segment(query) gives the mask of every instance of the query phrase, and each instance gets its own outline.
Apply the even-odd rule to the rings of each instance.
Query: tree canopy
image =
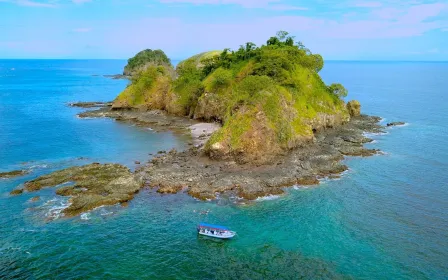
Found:
[[[125,67],[124,72],[127,76],[135,72],[141,71],[144,66],[149,64],[158,65],[171,65],[171,61],[162,50],[155,50],[147,49],[138,53],[133,57],[128,60],[128,64]]]

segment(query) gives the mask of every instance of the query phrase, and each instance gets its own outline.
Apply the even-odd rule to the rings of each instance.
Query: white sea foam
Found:
[[[65,215],[61,212],[65,209],[70,206],[70,203],[66,202],[62,202],[59,204],[51,207],[47,213],[46,212],[45,216],[50,219],[55,220]]]
[[[362,134],[364,137],[371,138],[369,137],[381,136],[389,134],[389,132],[383,132],[375,133],[369,132],[365,132]]]
[[[91,214],[89,212],[81,214],[80,218],[82,219],[80,220],[90,220],[90,218]]]
[[[280,196],[278,195],[267,195],[269,196],[259,197],[255,200],[258,201],[265,201],[274,200],[280,198]]]
[[[309,186],[295,185],[294,187],[293,185],[293,188],[294,190],[307,189],[311,187]]]
[[[59,199],[56,198],[49,200],[43,204],[40,208],[47,210],[44,216],[51,220],[55,220],[65,215],[61,212],[65,209],[71,205],[68,200],[67,198],[63,198]]]
[[[38,165],[33,165],[28,168],[30,169],[36,169],[47,168],[48,166],[48,164],[36,164]]]
[[[105,211],[100,214],[102,216],[106,216],[114,214],[114,212],[110,211]]]

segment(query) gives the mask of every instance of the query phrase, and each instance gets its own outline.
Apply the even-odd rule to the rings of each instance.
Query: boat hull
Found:
[[[228,233],[230,234],[221,235],[217,235],[209,233],[199,232],[197,233],[204,236],[206,236],[215,238],[224,239],[230,239],[232,238],[237,234],[233,232]]]

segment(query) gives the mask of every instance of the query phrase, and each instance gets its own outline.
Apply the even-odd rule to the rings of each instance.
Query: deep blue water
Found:
[[[72,101],[111,101],[126,85],[127,81],[107,79],[101,75],[120,73],[126,61],[100,60],[94,61],[0,60],[0,172],[16,169],[28,169],[32,172],[24,177],[0,181],[0,279],[83,279],[87,278],[118,279],[299,279],[337,278],[372,279],[446,279],[448,275],[448,189],[447,185],[448,155],[448,63],[370,62],[328,62],[321,73],[326,83],[341,82],[349,91],[349,98],[361,101],[364,113],[382,116],[385,121],[406,121],[407,126],[388,129],[386,135],[374,135],[375,142],[368,146],[385,151],[385,155],[368,158],[346,158],[350,171],[339,180],[325,181],[318,187],[290,189],[285,196],[244,206],[232,205],[223,200],[218,203],[202,203],[184,195],[161,196],[150,191],[143,191],[125,208],[117,206],[101,208],[80,217],[70,219],[58,218],[59,209],[67,202],[50,189],[11,198],[9,192],[25,181],[64,167],[92,162],[119,162],[133,168],[135,160],[144,161],[155,151],[176,147],[182,150],[186,140],[170,133],[158,133],[105,119],[78,119],[75,114],[82,110],[65,106]],[[238,237],[228,243],[196,237],[195,225],[201,221],[224,224],[239,232]],[[29,202],[34,195],[40,195],[39,202]]]

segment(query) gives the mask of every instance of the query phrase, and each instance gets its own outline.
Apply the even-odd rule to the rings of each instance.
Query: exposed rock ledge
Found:
[[[23,170],[13,170],[15,171],[1,172],[0,173],[0,178],[12,178],[16,177],[23,176],[29,173],[29,171]]]
[[[129,122],[143,127],[147,127],[159,132],[164,131],[172,131],[182,133],[190,133],[194,146],[202,146],[209,138],[211,134],[220,128],[220,124],[216,123],[205,123],[187,118],[174,116],[168,114],[164,111],[160,110],[143,111],[137,110],[110,110],[109,103],[106,103],[97,110],[87,111],[77,115],[81,118],[101,118],[105,117],[114,119],[118,121]]]
[[[176,193],[184,189],[188,189],[188,194],[199,199],[214,199],[217,193],[234,192],[237,196],[251,200],[271,194],[280,194],[284,192],[283,188],[298,185],[318,184],[318,178],[343,173],[348,167],[340,162],[346,156],[372,156],[380,151],[363,148],[363,144],[373,141],[363,136],[364,132],[378,133],[382,132],[383,127],[377,124],[380,118],[365,116],[361,116],[352,119],[348,124],[333,129],[329,129],[316,134],[316,143],[293,150],[279,158],[270,165],[255,166],[250,164],[239,165],[231,161],[214,161],[203,155],[202,151],[194,148],[184,152],[173,151],[154,159],[135,173],[151,187],[158,187],[158,193]]]
[[[249,164],[239,165],[231,161],[215,161],[204,155],[200,148],[195,147],[183,152],[173,150],[168,153],[163,153],[132,173],[125,167],[115,164],[94,164],[78,167],[73,167],[46,175],[25,183],[25,190],[29,192],[39,190],[45,187],[53,187],[61,184],[74,182],[57,189],[56,194],[64,196],[71,196],[70,205],[64,212],[66,216],[75,216],[100,206],[127,202],[133,198],[135,193],[142,187],[158,188],[158,192],[164,194],[173,194],[184,190],[191,196],[203,200],[216,198],[218,193],[232,193],[240,197],[250,200],[272,194],[280,194],[284,192],[284,188],[296,185],[311,185],[319,183],[318,179],[324,177],[336,177],[348,168],[340,162],[346,156],[372,156],[380,151],[367,149],[362,146],[372,140],[363,136],[363,132],[380,133],[385,128],[377,124],[380,118],[363,116],[353,118],[349,123],[339,127],[322,131],[315,135],[316,141],[312,144],[290,151],[286,154],[279,157],[269,165],[258,166]],[[168,129],[172,123],[175,128],[191,126],[190,120],[182,118],[184,122],[177,120],[167,125]],[[200,133],[204,126],[196,126],[196,134]],[[132,119],[138,123],[146,115],[141,115],[140,118]],[[14,190],[14,195],[20,194],[22,189]],[[202,133],[203,140],[207,140],[208,134]],[[137,112],[128,112],[132,117]],[[118,113],[123,116],[123,111]]]
[[[11,195],[19,195],[25,190],[29,192],[33,192],[38,191],[43,188],[61,186],[56,190],[56,194],[63,196],[70,196],[70,205],[62,212],[68,217],[77,215],[103,205],[114,205],[120,203],[124,203],[132,199],[142,186],[141,182],[132,174],[128,168],[117,164],[102,164],[94,163],[89,165],[69,168],[45,175],[25,183],[24,189],[17,189],[11,192]]]

